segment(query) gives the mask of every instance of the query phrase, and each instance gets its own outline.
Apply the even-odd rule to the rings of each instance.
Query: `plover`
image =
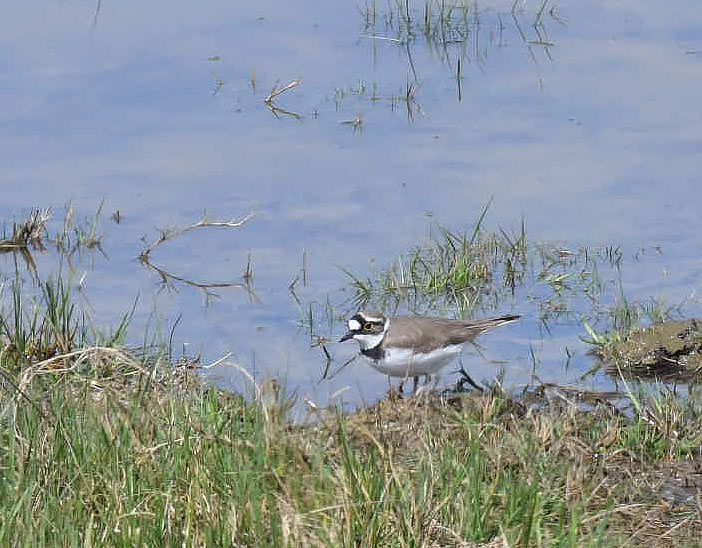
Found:
[[[430,376],[441,369],[460,353],[465,343],[472,341],[480,334],[491,329],[517,320],[520,316],[510,315],[474,320],[449,319],[437,317],[419,316],[400,316],[389,318],[380,313],[365,312],[361,311],[348,320],[348,331],[338,342],[354,339],[359,343],[361,352],[370,362],[371,366],[380,372],[393,377],[413,378],[415,392],[419,376]],[[469,383],[481,388],[468,377]]]

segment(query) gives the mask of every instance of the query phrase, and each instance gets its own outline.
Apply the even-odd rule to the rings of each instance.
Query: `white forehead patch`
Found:
[[[383,318],[381,317],[376,317],[364,314],[363,313],[363,318],[368,321],[375,323],[379,323],[383,322]]]
[[[348,322],[348,326],[350,331],[356,331],[361,329],[361,325],[358,321],[354,319],[350,319]]]

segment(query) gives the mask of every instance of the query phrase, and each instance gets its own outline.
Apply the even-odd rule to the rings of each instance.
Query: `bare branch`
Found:
[[[271,103],[274,98],[283,93],[298,86],[302,80],[299,78],[294,79],[284,86],[280,88],[277,83],[273,86],[270,93],[264,100],[265,103]]]
[[[290,116],[300,121],[304,118],[301,115],[293,111],[287,110],[276,105],[273,101],[277,97],[283,93],[296,87],[301,83],[302,79],[298,78],[291,81],[287,84],[285,86],[279,87],[278,82],[273,86],[268,96],[264,99],[264,103],[276,118],[280,118],[280,115],[285,115]]]
[[[243,218],[236,220],[233,218],[228,221],[209,221],[206,215],[199,221],[193,224],[180,229],[170,228],[172,229],[159,229],[160,235],[157,239],[145,248],[139,256],[139,259],[143,262],[154,249],[165,242],[197,228],[208,227],[220,227],[237,228],[243,225],[251,219],[255,214],[250,213]]]
[[[254,215],[250,213],[239,219],[231,219],[227,221],[210,221],[205,214],[200,221],[182,228],[159,229],[159,236],[140,253],[138,260],[147,267],[158,274],[164,287],[170,287],[173,282],[179,282],[202,290],[207,300],[220,296],[212,289],[223,288],[240,288],[245,289],[251,299],[258,300],[251,286],[250,261],[244,276],[244,283],[234,282],[222,282],[214,283],[200,282],[179,276],[164,268],[155,264],[151,259],[151,252],[162,244],[197,228],[212,227],[238,228],[250,220]]]

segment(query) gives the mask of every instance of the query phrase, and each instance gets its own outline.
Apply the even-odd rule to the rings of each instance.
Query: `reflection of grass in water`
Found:
[[[44,253],[48,246],[52,248],[71,265],[76,255],[80,261],[84,253],[91,253],[96,250],[104,254],[102,246],[103,234],[99,234],[97,229],[104,203],[101,203],[92,217],[87,219],[76,218],[75,208],[71,204],[67,204],[61,229],[52,234],[49,230],[47,225],[52,217],[52,209],[33,209],[24,220],[13,223],[11,232],[4,230],[0,237],[0,254],[14,254],[15,259],[21,258],[27,270],[38,281],[37,265],[34,256],[36,252]]]
[[[607,308],[608,323],[605,329],[601,331],[595,330],[586,319],[582,321],[588,337],[582,337],[583,341],[594,346],[603,347],[624,340],[633,331],[644,326],[666,321],[682,314],[682,307],[684,303],[676,306],[667,305],[662,299],[652,297],[645,301],[630,301],[626,296],[622,287],[621,280],[619,280],[619,291],[615,299],[615,303]]]
[[[495,233],[482,230],[481,225],[487,211],[486,207],[471,233],[455,232],[441,228],[422,245],[414,248],[391,265],[375,279],[363,279],[348,272],[355,293],[352,300],[354,308],[371,307],[395,310],[402,306],[418,312],[430,308],[454,308],[461,316],[491,300],[500,300],[504,294],[511,294],[521,282],[526,268],[526,230],[523,223],[520,232],[511,235],[503,231]]]
[[[491,55],[491,49],[500,50],[514,41],[526,49],[530,61],[537,69],[538,86],[542,88],[543,82],[538,74],[539,52],[543,52],[545,60],[552,61],[550,49],[556,45],[550,37],[547,24],[566,25],[559,15],[556,5],[549,0],[543,0],[526,12],[527,6],[516,0],[512,6],[504,12],[496,11],[488,4],[486,9],[475,0],[391,0],[386,3],[373,0],[360,9],[363,37],[371,41],[374,55],[379,44],[385,42],[394,44],[404,49],[409,71],[414,82],[422,83],[422,68],[415,63],[413,51],[416,45],[421,45],[429,51],[432,57],[438,59],[454,74],[458,101],[463,99],[462,83],[466,65],[473,65],[482,71]]]
[[[97,226],[102,208],[102,203],[94,216],[88,220],[77,219],[72,205],[67,207],[61,229],[52,235],[47,226],[52,214],[50,210],[32,211],[25,221],[14,223],[12,233],[4,235],[0,242],[0,248],[4,253],[15,253],[14,277],[3,281],[0,285],[0,343],[5,366],[20,367],[40,361],[52,360],[89,344],[111,346],[122,339],[131,314],[127,314],[109,336],[104,336],[91,325],[85,312],[78,310],[74,302],[74,292],[80,290],[82,280],[74,281],[73,257],[98,250],[104,254],[102,247],[102,234],[98,234]],[[45,252],[50,247],[55,249],[60,267],[53,275],[45,276],[40,272],[34,258],[36,251]],[[18,256],[22,258],[33,283],[26,282],[17,263]]]
[[[434,228],[425,242],[406,253],[375,277],[360,277],[346,270],[353,293],[351,303],[354,308],[375,308],[395,310],[402,307],[420,313],[428,310],[452,308],[462,317],[474,310],[495,305],[508,296],[513,296],[517,288],[523,284],[527,268],[527,236],[525,222],[521,223],[519,230],[511,234],[501,229],[495,232],[483,229],[483,223],[489,207],[489,202],[470,232],[451,231],[445,228]]]
[[[368,275],[360,275],[343,269],[349,279],[350,297],[347,304],[349,309],[380,309],[392,314],[399,310],[422,314],[433,314],[463,317],[476,316],[502,308],[506,302],[519,302],[523,314],[525,303],[533,308],[531,315],[537,317],[548,333],[553,323],[571,325],[586,343],[600,346],[621,340],[635,328],[683,315],[682,305],[668,306],[658,297],[640,301],[628,298],[624,291],[622,275],[624,252],[619,246],[582,246],[573,248],[562,242],[532,242],[527,240],[527,229],[523,220],[517,231],[510,233],[502,229],[492,230],[483,227],[487,206],[471,231],[463,232],[434,227],[426,241],[403,254],[388,266]],[[309,325],[314,324],[310,311]]]
[[[421,40],[433,52],[449,63],[453,53],[460,59],[481,62],[485,59],[485,49],[487,45],[498,47],[504,46],[503,33],[507,24],[512,23],[526,47],[539,46],[548,54],[548,48],[555,45],[548,36],[545,24],[547,19],[563,25],[556,7],[546,0],[535,6],[533,13],[524,14],[523,8],[516,1],[506,13],[482,9],[476,0],[424,0],[413,2],[406,0],[392,0],[380,3],[373,0],[360,9],[364,33],[373,39],[389,40],[400,45],[406,45]],[[524,28],[530,29],[535,35],[529,39]],[[521,22],[522,15],[526,15],[526,23]]]
[[[32,210],[24,220],[13,222],[11,230],[4,230],[0,237],[0,255],[12,256],[14,267],[11,277],[0,279],[0,342],[6,356],[18,363],[29,363],[39,360],[50,360],[56,356],[68,353],[73,348],[86,346],[89,340],[95,345],[112,345],[121,340],[132,312],[123,318],[110,336],[104,336],[91,326],[85,311],[78,311],[73,301],[74,295],[81,291],[85,274],[81,276],[75,265],[85,259],[94,260],[94,253],[100,252],[106,257],[103,247],[104,234],[99,230],[103,206],[102,202],[94,214],[86,219],[77,216],[73,206],[68,205],[62,222],[57,230],[50,228],[51,210]],[[158,237],[142,251],[139,260],[158,274],[165,288],[177,283],[203,290],[207,296],[217,296],[213,289],[244,288],[252,295],[251,282],[253,271],[250,254],[246,270],[242,275],[243,283],[225,282],[214,283],[200,282],[177,276],[151,262],[151,252],[162,244],[191,230],[213,227],[238,228],[250,219],[250,215],[242,218],[222,221],[210,220],[205,216],[198,222],[183,228],[162,229]],[[53,273],[46,274],[37,262],[37,255],[52,251]],[[21,268],[24,264],[32,283],[26,281]],[[121,214],[117,211],[112,217],[115,222],[121,221]]]
[[[359,84],[345,88],[334,88],[333,99],[336,111],[341,111],[345,106],[345,101],[351,97],[359,102],[368,101],[374,104],[387,104],[393,112],[404,107],[408,120],[413,121],[417,114],[425,114],[417,99],[419,87],[415,82],[408,82],[396,92],[381,92],[377,82],[367,85],[361,80]],[[360,112],[353,120],[341,120],[340,124],[353,126],[354,131],[362,131],[363,125],[363,116]]]
[[[366,4],[365,9],[361,10],[365,32],[372,32],[378,30],[393,31],[392,39],[403,44],[422,36],[430,42],[446,46],[452,44],[461,44],[467,41],[472,32],[472,28],[478,24],[478,8],[476,2],[445,2],[438,0],[427,0],[418,3],[405,0],[393,0],[382,4],[382,12],[378,7],[378,2],[374,1]]]

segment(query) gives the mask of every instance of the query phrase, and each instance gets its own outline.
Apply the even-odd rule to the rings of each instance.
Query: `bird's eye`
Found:
[[[365,331],[371,331],[373,327],[373,324],[370,322],[366,322],[365,324],[364,322],[363,329]]]

